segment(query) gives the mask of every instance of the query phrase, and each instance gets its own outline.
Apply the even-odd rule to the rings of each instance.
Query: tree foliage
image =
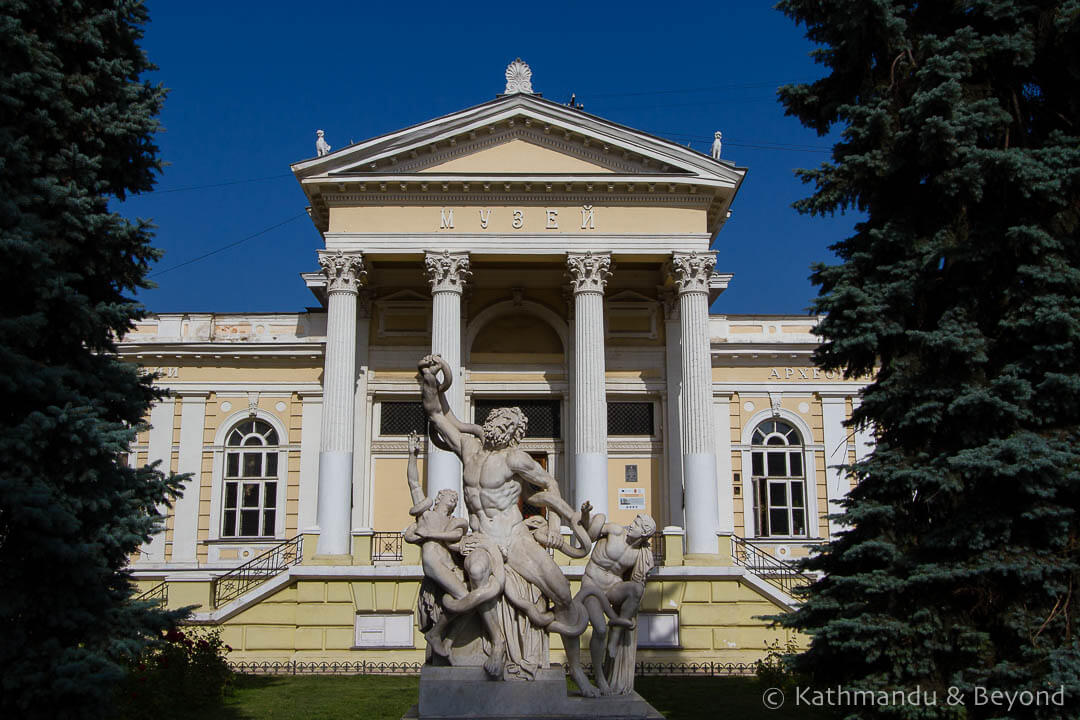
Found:
[[[831,162],[800,174],[815,190],[796,206],[805,213],[824,214],[853,209],[864,213],[852,236],[832,246],[841,263],[815,268],[823,342],[815,358],[820,365],[855,376],[878,370],[851,422],[875,428],[875,454],[853,467],[860,483],[846,502],[847,529],[809,565],[828,574],[814,585],[808,602],[785,623],[812,634],[812,645],[796,662],[821,684],[880,689],[921,688],[938,691],[938,706],[853,710],[858,716],[951,717],[1063,717],[1080,708],[1080,648],[1076,625],[1080,591],[1080,431],[1080,1],[782,0],[777,7],[805,27],[828,74],[814,83],[783,87],[780,94],[787,112],[821,133],[843,128]],[[975,706],[975,686],[1012,691],[1055,688],[1065,685],[1066,708]],[[947,707],[945,700],[950,685],[965,693],[966,707]]]
[[[130,222],[110,210],[108,203],[151,188],[160,165],[153,139],[164,91],[140,78],[151,66],[138,44],[147,14],[140,2],[119,0],[97,2],[5,0],[0,6],[0,285],[4,291],[0,319],[0,684],[0,717],[97,717],[105,715],[124,659],[135,656],[168,619],[168,614],[129,601],[132,584],[122,568],[161,520],[156,509],[179,485],[153,467],[129,468],[122,458],[156,395],[149,379],[114,357],[114,339],[127,331],[142,310],[128,295],[141,286],[155,251],[149,246],[150,228],[146,221]]]

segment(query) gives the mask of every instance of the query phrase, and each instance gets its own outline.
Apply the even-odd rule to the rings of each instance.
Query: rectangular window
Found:
[[[222,537],[269,537],[275,535],[276,525],[277,482],[249,482],[227,481],[224,488],[224,506],[222,514]]]
[[[243,458],[243,477],[258,477],[262,476],[262,453],[244,453]]]
[[[413,630],[414,626],[412,613],[401,613],[399,614],[360,614],[356,615],[355,634],[355,648],[411,648],[415,647]]]
[[[426,434],[427,428],[427,418],[421,403],[417,401],[382,401],[380,405],[380,435],[407,435],[413,432],[422,435]]]
[[[754,516],[757,522],[756,533],[757,537],[782,536],[802,536],[807,534],[807,513],[805,493],[805,484],[802,479],[794,480],[783,478],[761,477],[753,479],[755,512]]]
[[[801,452],[796,451],[789,453],[790,467],[790,476],[802,476],[803,473],[802,468],[802,457]]]
[[[492,410],[504,407],[518,407],[527,418],[526,438],[552,438],[557,439],[561,437],[561,402],[556,399],[500,398],[474,399],[473,408],[474,423],[482,425]]]
[[[608,432],[609,436],[629,435],[646,436],[652,436],[654,432],[653,402],[607,402]]]
[[[786,457],[786,453],[780,452],[769,452],[767,455],[767,474],[771,476],[787,476]]]

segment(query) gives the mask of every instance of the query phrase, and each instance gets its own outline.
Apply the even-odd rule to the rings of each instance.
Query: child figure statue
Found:
[[[640,513],[628,527],[608,522],[603,514],[591,516],[591,504],[587,502],[581,506],[581,523],[594,543],[583,577],[579,594],[588,612],[593,631],[590,648],[597,687],[602,695],[630,694],[633,690],[636,643],[636,618],[643,593],[647,574],[654,565],[649,539],[656,531],[656,522],[648,515]]]
[[[417,520],[403,532],[404,541],[421,546],[421,559],[424,575],[455,599],[462,599],[469,593],[465,583],[455,571],[456,565],[450,553],[451,549],[457,549],[468,528],[468,520],[452,517],[458,501],[458,492],[448,489],[441,490],[433,500],[425,497],[419,482],[417,461],[424,439],[413,432],[409,437],[409,454],[407,477],[414,506],[408,511]],[[431,626],[425,634],[429,647],[440,655],[445,656],[449,653],[443,635],[448,619],[447,613],[442,609],[432,610],[436,618],[431,619]]]

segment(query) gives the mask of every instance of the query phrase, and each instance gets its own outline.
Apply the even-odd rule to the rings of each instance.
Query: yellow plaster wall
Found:
[[[742,537],[746,537],[745,514],[748,508],[752,506],[752,498],[745,498],[742,494],[742,481],[745,477],[742,466],[742,453],[738,451],[731,451],[731,467],[734,479],[735,474],[739,474],[739,482],[733,482],[733,493],[738,489],[738,494],[733,494],[733,510],[734,533]],[[738,393],[734,393],[729,400],[729,425],[730,441],[733,447],[741,441],[742,427],[745,421],[742,406],[743,402]]]
[[[530,263],[527,267],[507,263],[495,265],[476,265],[469,301],[470,313],[474,316],[493,305],[512,300],[514,296],[512,288],[522,288],[522,300],[541,305],[566,322],[567,303],[562,294],[561,286],[565,283],[565,265],[561,263],[537,264]]]
[[[607,234],[674,234],[707,232],[707,217],[704,209],[679,207],[603,205],[599,199],[593,206],[595,229],[581,229],[582,209],[580,205],[544,204],[542,196],[535,201],[497,207],[494,200],[485,204],[481,198],[474,204],[395,206],[330,207],[329,231],[333,233],[345,232],[366,233],[422,233],[437,232],[449,234],[468,233],[496,234],[533,233],[602,235]],[[440,228],[441,217],[452,208],[454,212],[454,228]],[[556,211],[558,228],[548,228],[548,210]],[[481,226],[480,212],[490,210],[486,228]],[[521,227],[514,228],[514,211],[521,211]],[[432,200],[437,202],[439,196],[432,194]]]
[[[661,468],[662,456],[643,455],[635,457],[608,457],[608,498],[609,520],[621,524],[630,524],[639,513],[649,514],[655,519],[659,518],[660,502],[659,498],[661,479]],[[645,489],[645,510],[618,510],[618,492],[620,488]],[[625,480],[625,469],[627,465],[638,465],[638,482],[628,484]]]
[[[286,383],[293,382],[300,383],[319,382],[322,372],[321,360],[313,358],[282,358],[236,359],[229,360],[223,359],[207,359],[196,364],[183,366],[179,370],[179,381],[223,382]]]
[[[548,323],[532,314],[522,313],[514,315],[505,315],[494,318],[483,327],[476,336],[471,349],[472,353],[492,353],[502,355],[524,354],[522,355],[545,354],[561,356],[564,351],[562,341],[558,334]]]
[[[407,479],[407,457],[378,457],[374,461],[372,492],[372,500],[375,510],[373,529],[378,532],[401,531],[414,521],[408,513],[413,504]],[[418,461],[418,472],[422,485],[426,485],[425,478],[425,459],[421,457]]]
[[[483,173],[488,174],[519,173],[526,169],[531,173],[571,174],[576,173],[612,173],[612,170],[560,152],[539,146],[520,139],[513,139],[498,146],[453,159],[444,163],[420,170],[421,173]]]
[[[353,650],[356,614],[375,612],[384,613],[415,612],[420,583],[411,579],[376,581],[298,581],[223,623],[223,640],[235,649],[230,655],[231,660],[363,661],[423,662],[425,641],[414,625],[414,648],[396,650]],[[680,620],[680,648],[638,650],[639,659],[645,661],[684,662],[752,662],[764,656],[766,645],[778,639],[783,646],[789,636],[786,630],[770,628],[755,616],[778,614],[783,610],[736,578],[710,579],[653,579],[648,584],[641,604],[644,612],[678,612]],[[553,663],[566,660],[559,637],[551,637]],[[590,630],[579,641],[587,649]],[[571,581],[572,592],[579,588],[578,581]]]
[[[753,366],[743,365],[729,365],[712,367],[712,377],[714,382],[736,383],[741,382],[801,383],[812,382],[847,382],[839,371],[824,371],[807,364],[792,364],[788,365]]]

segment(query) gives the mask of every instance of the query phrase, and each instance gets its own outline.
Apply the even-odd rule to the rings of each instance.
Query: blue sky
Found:
[[[157,226],[156,245],[166,252],[151,274],[158,288],[140,293],[138,298],[153,312],[298,311],[316,303],[297,275],[317,268],[314,255],[322,240],[304,213],[305,197],[289,172],[289,163],[314,156],[315,129],[322,128],[334,149],[486,101],[503,90],[505,66],[518,55],[532,67],[534,90],[563,103],[574,92],[586,111],[708,152],[714,130],[724,131],[724,157],[750,169],[718,241],[718,269],[736,276],[712,310],[721,313],[804,313],[816,292],[808,280],[810,264],[833,258],[827,247],[850,233],[853,216],[822,219],[797,215],[790,204],[810,191],[792,176],[794,168],[815,166],[827,159],[831,138],[820,138],[785,115],[774,97],[777,85],[819,77],[801,29],[763,2],[723,2],[706,4],[598,3],[405,4],[244,2],[191,2],[149,2],[151,21],[142,44],[159,69],[152,78],[171,89],[162,114],[161,156],[168,164],[156,190],[118,206],[124,214],[152,219]]]

